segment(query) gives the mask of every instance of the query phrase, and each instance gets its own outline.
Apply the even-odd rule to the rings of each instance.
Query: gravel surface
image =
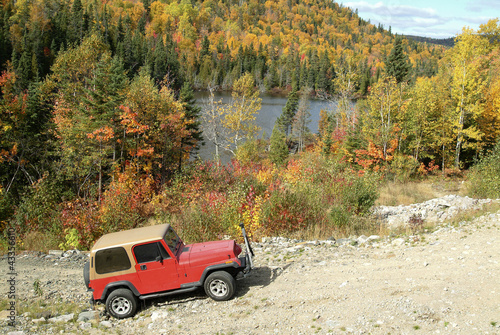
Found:
[[[411,236],[403,236],[381,239],[376,236],[352,238],[334,241],[299,241],[280,238],[268,238],[261,242],[253,244],[256,255],[254,271],[246,278],[239,280],[235,298],[226,302],[214,302],[201,291],[190,294],[148,301],[134,318],[123,320],[112,319],[105,315],[103,305],[96,305],[93,312],[89,303],[90,293],[85,291],[82,276],[82,268],[87,255],[83,253],[65,254],[65,257],[32,253],[16,255],[16,306],[18,313],[15,326],[9,326],[9,310],[0,311],[0,333],[15,334],[327,334],[500,334],[500,211],[454,226],[440,225],[432,232]],[[7,256],[0,260],[2,299],[9,304],[9,266]],[[35,309],[42,302],[46,305]]]

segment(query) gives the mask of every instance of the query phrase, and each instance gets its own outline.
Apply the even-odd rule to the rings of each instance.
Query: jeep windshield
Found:
[[[174,255],[177,255],[177,252],[182,244],[182,242],[179,237],[174,230],[170,227],[169,228],[166,233],[164,239],[167,245],[170,249]]]

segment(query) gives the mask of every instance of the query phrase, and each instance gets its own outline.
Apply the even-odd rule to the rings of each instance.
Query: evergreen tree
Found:
[[[3,16],[1,11],[0,14],[0,74],[5,68],[5,62],[11,57],[12,53],[12,49],[10,41],[9,30],[9,16],[6,10]]]
[[[16,67],[15,71],[19,79],[16,81],[16,85],[20,90],[24,90],[28,88],[29,84],[32,79],[32,59],[30,51],[28,50],[28,46],[27,37],[24,37],[22,45],[24,47]]]
[[[205,35],[202,41],[200,53],[200,58],[202,58],[205,56],[211,55],[210,54],[210,42],[207,36]]]
[[[81,0],[74,0],[71,11],[72,21],[69,27],[71,28],[69,33],[70,35],[70,42],[81,42],[83,38],[84,33],[83,29],[84,21],[84,13],[82,4]]]
[[[152,45],[154,42],[154,46],[152,76],[156,83],[158,83],[163,80],[168,71],[168,65],[167,61],[168,57],[167,55],[167,51],[161,38],[158,38],[151,41]]]
[[[329,83],[332,81],[331,74],[329,71],[331,67],[330,60],[329,60],[327,52],[324,52],[321,56],[319,67],[319,71],[317,72],[316,79],[316,87],[315,85],[316,90],[326,92],[329,90]]]
[[[194,150],[198,150],[200,144],[204,145],[201,127],[200,117],[201,115],[201,109],[198,105],[197,107],[191,83],[185,81],[180,91],[180,95],[179,100],[184,103],[185,115],[185,119],[189,121],[187,127],[186,127],[190,134],[190,137],[183,137],[181,141],[182,151],[186,146]],[[179,162],[179,170],[181,167],[181,159]]]
[[[292,123],[294,117],[298,109],[298,105],[299,99],[297,90],[293,89],[288,95],[288,98],[285,106],[283,107],[282,112],[277,121],[279,126],[286,136],[288,136]]]
[[[408,59],[408,56],[404,52],[402,42],[402,38],[398,36],[395,40],[394,46],[386,62],[387,75],[394,77],[398,83],[408,80],[409,73],[411,68],[411,64]]]
[[[280,128],[280,127],[277,121],[273,128],[270,140],[270,146],[269,157],[272,163],[279,165],[283,165],[289,153],[287,144],[286,143],[286,137],[284,133]]]

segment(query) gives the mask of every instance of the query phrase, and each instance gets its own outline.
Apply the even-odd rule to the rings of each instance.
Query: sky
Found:
[[[500,0],[394,0],[378,0],[346,1],[336,0],[345,6],[354,9],[358,9],[358,15],[363,19],[377,25],[381,22],[386,30],[390,27],[393,33],[421,36],[435,38],[445,38],[454,37],[461,32],[464,25],[478,31],[480,24],[486,23],[491,19],[500,18]]]

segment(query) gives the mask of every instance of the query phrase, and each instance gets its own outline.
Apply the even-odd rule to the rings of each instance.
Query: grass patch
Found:
[[[0,310],[6,310],[10,305],[10,300],[8,299],[0,299]]]
[[[450,225],[457,226],[463,222],[470,222],[477,218],[485,215],[489,213],[494,213],[500,211],[500,203],[496,202],[492,202],[484,205],[481,209],[472,210],[470,209],[466,211],[461,211],[450,220],[449,223]]]
[[[21,315],[27,312],[31,315],[32,318],[38,318],[44,315],[49,315],[52,317],[60,315],[64,315],[74,313],[75,315],[75,320],[80,312],[84,309],[84,307],[76,303],[62,301],[54,301],[41,299],[37,299],[34,301],[22,301],[18,303],[18,314]]]
[[[455,180],[445,179],[435,176],[437,177],[431,177],[423,181],[419,181],[403,183],[390,181],[384,184],[380,188],[380,195],[376,202],[376,206],[388,206],[407,205],[424,202],[428,200],[451,194],[456,194],[463,195],[464,192],[461,180]]]
[[[381,235],[381,231],[383,227],[369,216],[353,215],[350,219],[348,223],[341,227],[327,224],[317,224],[309,226],[288,236],[291,238],[307,240],[324,240],[332,237],[339,238],[346,238],[355,235],[357,236],[362,235],[370,236],[371,235]]]
[[[46,253],[52,249],[59,249],[59,243],[61,242],[61,238],[57,236],[51,235],[53,234],[44,233],[37,231],[33,231],[26,234],[21,243],[21,249],[27,250],[31,250],[40,251]]]

